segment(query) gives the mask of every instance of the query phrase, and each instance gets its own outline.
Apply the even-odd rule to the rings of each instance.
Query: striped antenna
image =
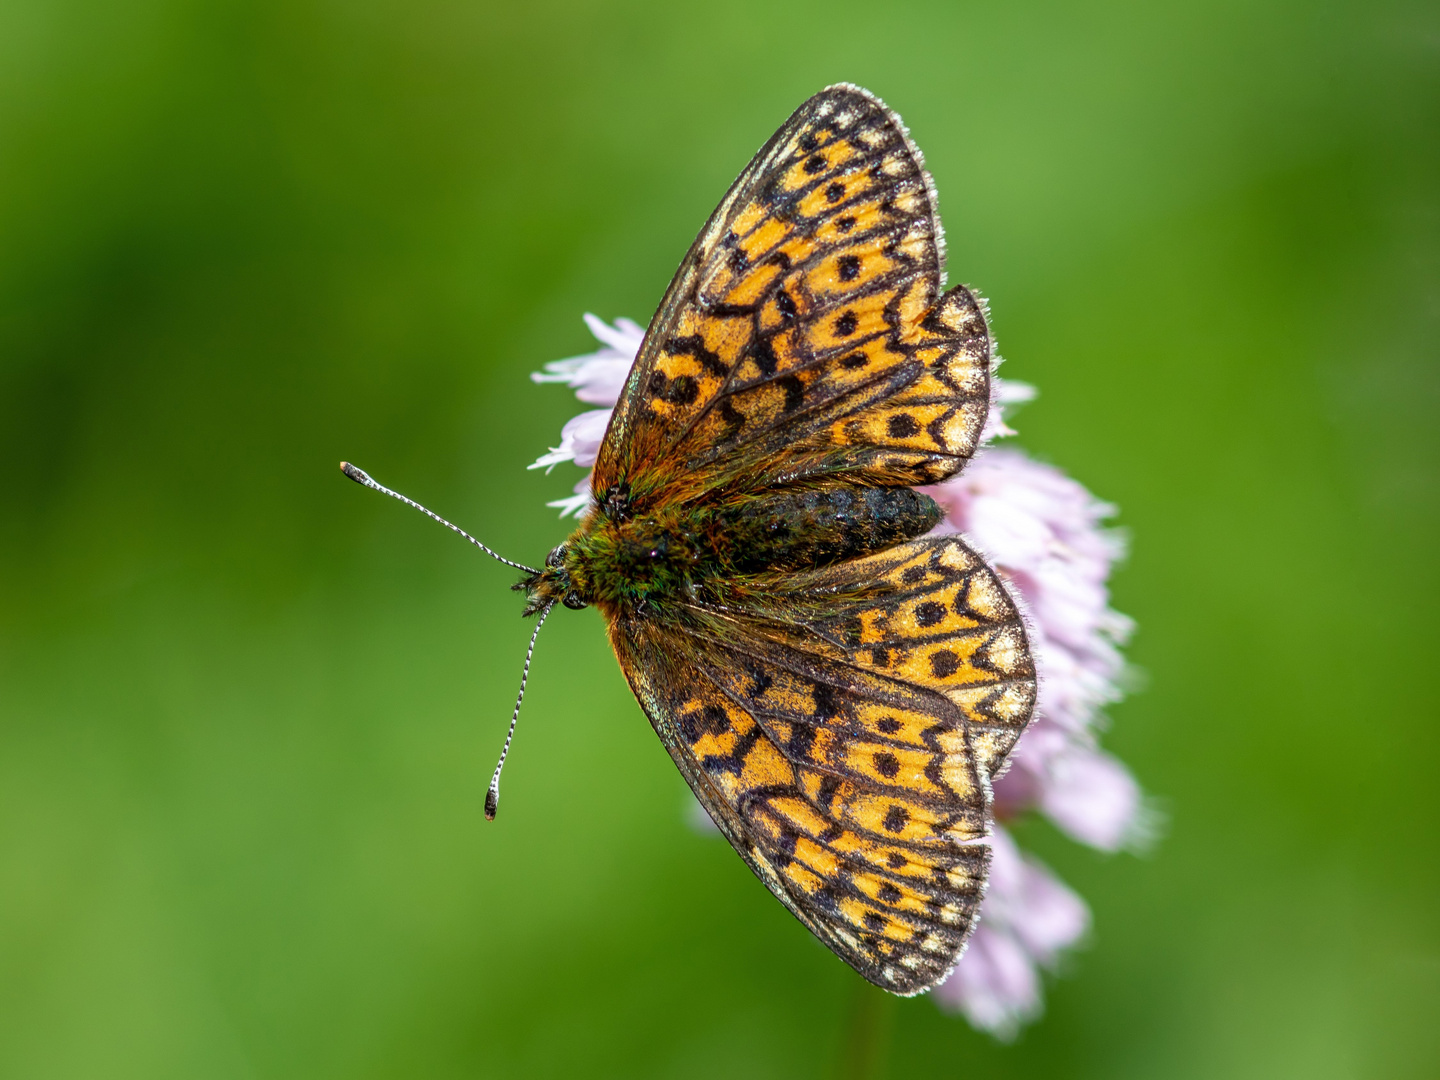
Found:
[[[341,462],[341,470],[347,477],[360,484],[394,498],[417,510],[456,533],[496,560],[518,570],[534,575],[540,573],[536,569],[505,558],[462,529],[405,496],[380,484],[361,469],[347,462]]]
[[[508,732],[485,798],[484,811],[487,820],[494,820],[498,806],[499,784],[502,770],[511,745],[523,699],[536,641],[544,622],[554,605],[553,601],[541,609],[538,620],[531,637],[522,672],[522,677]]]
[[[519,691],[504,744],[485,797],[484,812],[487,820],[494,820],[498,804],[499,784],[502,770],[512,743],[525,691],[536,642],[540,630],[554,605],[553,601],[542,608],[527,649]],[[493,558],[511,567],[533,575],[541,573],[534,568],[506,559],[460,528],[409,498],[380,484],[362,470],[347,462],[341,462],[341,468],[345,475],[356,482],[390,496],[417,510],[455,532]]]

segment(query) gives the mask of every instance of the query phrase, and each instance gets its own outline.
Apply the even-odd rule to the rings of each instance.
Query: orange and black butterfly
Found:
[[[805,926],[868,981],[902,995],[929,990],[953,968],[973,927],[986,880],[992,781],[1031,715],[1037,685],[1022,619],[995,571],[957,536],[927,536],[942,518],[936,503],[915,488],[956,474],[976,448],[988,409],[993,348],[983,307],[964,285],[942,292],[943,241],[930,177],[898,117],[860,87],[837,84],[809,99],[766,143],[727,193],[681,264],[646,334],[599,453],[592,481],[593,508],[578,529],[521,582],[529,614],[594,605],[603,612],[618,660],[644,712],[698,799],[748,866]],[[498,768],[486,804],[494,816]],[[349,465],[351,477],[381,487]]]

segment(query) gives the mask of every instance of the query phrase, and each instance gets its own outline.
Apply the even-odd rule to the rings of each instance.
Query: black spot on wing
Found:
[[[784,412],[788,413],[798,409],[803,402],[804,394],[804,383],[798,378],[792,375],[786,375],[777,380],[776,384],[784,391],[785,399],[782,408]]]
[[[749,356],[755,363],[764,378],[768,378],[774,375],[778,367],[779,359],[774,350],[771,337],[767,336],[756,338],[750,347]]]
[[[650,396],[674,405],[687,406],[695,402],[699,395],[699,384],[691,375],[681,375],[669,380],[661,371],[653,370],[647,383],[647,390]]]
[[[689,743],[694,744],[706,735],[718,735],[729,728],[729,720],[724,709],[717,705],[711,704],[679,715],[679,726],[682,734]]]
[[[938,624],[945,618],[946,610],[944,606],[932,601],[927,601],[918,605],[915,610],[915,617],[918,624],[923,627],[931,627]]]
[[[887,810],[882,823],[884,828],[891,833],[900,833],[909,822],[909,812],[905,807],[897,804],[892,804]]]
[[[920,426],[911,416],[905,413],[898,413],[889,417],[887,424],[889,435],[894,438],[907,438],[912,437],[920,431]]]
[[[954,674],[959,670],[960,662],[956,653],[950,650],[938,650],[930,654],[930,662],[933,674],[938,678],[946,678]]]

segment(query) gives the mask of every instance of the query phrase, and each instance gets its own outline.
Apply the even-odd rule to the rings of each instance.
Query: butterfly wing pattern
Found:
[[[928,990],[953,969],[975,920],[987,872],[991,782],[1030,717],[1036,684],[1022,621],[999,576],[958,537],[941,535],[858,549],[855,557],[745,569],[664,602],[602,603],[616,655],[650,722],[713,820],[753,871],[796,917],[865,978],[900,995]],[[739,177],[684,259],[647,333],[600,452],[592,483],[599,519],[699,504],[738,506],[776,493],[876,492],[931,483],[954,474],[976,449],[988,407],[992,345],[982,304],[963,286],[942,292],[943,241],[930,178],[899,119],[865,90],[842,84],[812,97],[786,122]]]
[[[600,451],[593,484],[597,493],[667,457],[683,458],[692,468],[672,482],[690,497],[700,489],[733,484],[749,491],[820,474],[882,484],[926,484],[953,474],[975,450],[988,407],[991,343],[982,306],[963,285],[940,296],[943,239],[930,178],[898,118],[863,89],[839,85],[807,101],[769,141],[732,186],[684,260],[653,319]]]

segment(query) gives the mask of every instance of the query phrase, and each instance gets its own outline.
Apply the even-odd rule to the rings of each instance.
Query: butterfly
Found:
[[[866,980],[902,996],[930,990],[953,969],[976,922],[989,864],[992,782],[1032,714],[1037,682],[1023,621],[999,574],[957,535],[930,535],[942,516],[934,501],[915,488],[953,476],[976,450],[989,406],[993,345],[983,305],[967,287],[943,288],[943,239],[931,180],[900,119],[867,90],[841,83],[810,97],[774,134],[735,181],[685,257],[650,324],[606,433],[592,476],[592,510],[538,570],[525,567],[526,614],[548,615],[554,606],[600,608],[618,661],[646,716],[699,801],[744,862],[795,917]],[[493,818],[498,794],[498,766],[485,806]],[[351,465],[351,475],[393,495]]]

